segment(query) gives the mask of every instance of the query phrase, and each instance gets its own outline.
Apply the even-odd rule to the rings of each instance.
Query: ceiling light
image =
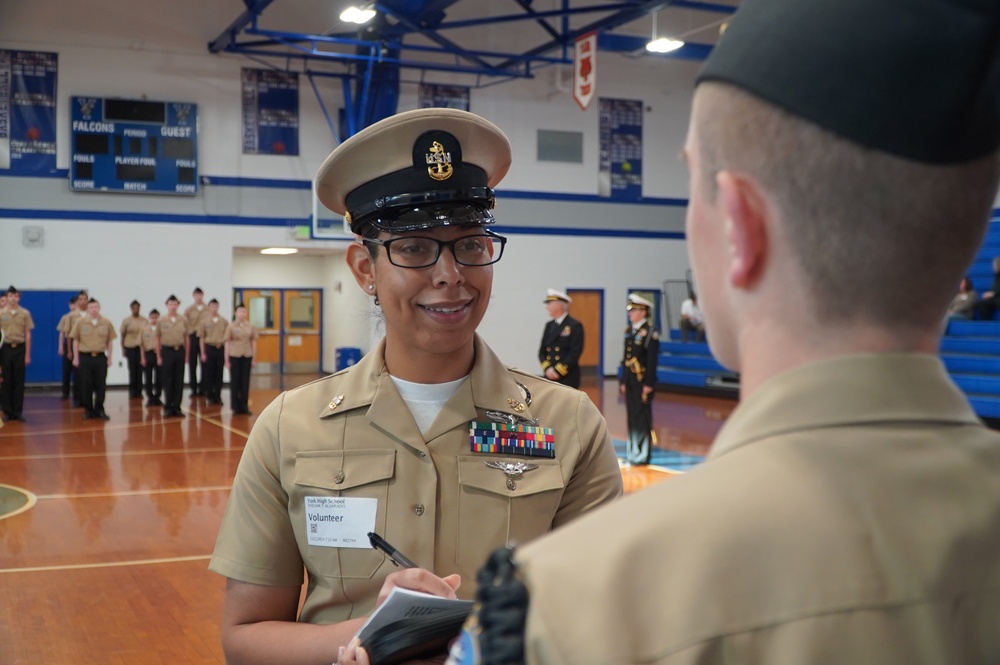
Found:
[[[368,8],[363,9],[355,6],[350,6],[340,14],[339,20],[350,23],[363,24],[368,22],[375,16],[376,12],[374,9]]]
[[[663,37],[657,39],[657,12],[652,13],[652,32],[651,39],[646,46],[647,51],[655,53],[667,53],[678,49],[686,43],[680,40]]]
[[[651,52],[658,53],[667,53],[679,49],[686,43],[680,40],[665,38],[665,37],[650,41],[646,46],[646,49]]]
[[[260,254],[271,255],[288,255],[297,253],[299,250],[295,248],[272,247],[260,250]]]

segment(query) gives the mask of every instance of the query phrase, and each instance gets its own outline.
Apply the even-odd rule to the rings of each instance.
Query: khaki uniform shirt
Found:
[[[327,624],[369,614],[384,580],[395,569],[390,560],[364,542],[359,548],[335,548],[309,545],[305,498],[376,498],[377,511],[372,528],[416,563],[438,575],[461,574],[463,583],[457,594],[468,599],[475,593],[475,574],[492,550],[510,540],[526,542],[620,496],[621,476],[603,417],[584,393],[505,367],[478,336],[475,341],[476,361],[469,377],[446,404],[424,438],[384,366],[384,342],[351,368],[278,396],[263,412],[254,425],[238,469],[210,568],[228,577],[260,585],[296,586],[303,582],[303,564],[308,570],[310,583],[300,621]],[[487,419],[487,410],[538,419],[541,427],[554,428],[555,459],[470,452],[469,422]],[[487,467],[486,462],[525,462],[539,465],[508,484],[504,470]],[[520,382],[532,396],[527,408]]]
[[[150,323],[148,320],[143,325],[140,334],[141,347],[143,351],[156,351],[156,339],[158,335],[158,331],[159,325]]]
[[[187,321],[188,325],[188,334],[196,334],[202,321],[207,318],[211,318],[211,312],[207,304],[198,305],[192,304],[184,310],[183,314]]]
[[[224,343],[227,329],[229,324],[223,317],[212,317],[210,316],[201,320],[198,331],[199,338],[208,346],[220,346]]]
[[[9,345],[14,344],[21,344],[25,343],[27,337],[27,333],[35,327],[30,312],[26,309],[19,306],[17,310],[13,311],[8,307],[4,309],[0,310],[0,329],[2,329],[4,334],[4,343]]]
[[[1000,663],[1000,434],[983,427],[936,357],[917,354],[852,355],[796,368],[771,379],[739,405],[718,435],[707,460],[689,473],[652,486],[517,552],[530,597],[526,639],[527,663],[589,665],[758,663],[772,665],[847,663],[890,665],[955,665]]]
[[[157,330],[160,341],[161,347],[179,348],[183,349],[185,341],[185,337],[189,332],[187,319],[183,316],[178,316],[172,320],[169,315],[159,317]]]
[[[258,333],[254,327],[247,321],[240,322],[235,320],[227,327],[223,340],[229,344],[229,357],[252,357],[252,349],[251,340],[258,340]]]
[[[117,337],[113,324],[106,317],[99,316],[96,325],[89,316],[77,321],[70,334],[70,338],[79,341],[79,353],[106,353],[108,349],[107,345]]]
[[[142,328],[148,322],[146,318],[141,316],[135,317],[130,315],[123,320],[120,327],[120,333],[123,339],[123,346],[126,348],[134,348],[139,346]]]

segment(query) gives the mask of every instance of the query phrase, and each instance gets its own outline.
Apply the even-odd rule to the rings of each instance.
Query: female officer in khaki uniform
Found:
[[[157,363],[161,368],[161,378],[163,389],[164,408],[163,417],[184,417],[180,407],[183,389],[184,362],[188,356],[189,338],[188,318],[177,314],[179,302],[175,295],[170,295],[166,301],[167,313],[160,320],[157,335]]]
[[[250,373],[254,363],[258,332],[248,320],[248,312],[246,306],[241,303],[235,308],[235,320],[226,330],[224,335],[225,347],[224,354],[225,366],[230,369],[230,388],[232,412],[236,415],[251,415],[248,404]]]
[[[352,230],[363,237],[348,249],[347,261],[360,287],[381,307],[387,334],[374,350],[352,368],[281,395],[262,412],[254,427],[241,460],[210,568],[228,577],[222,633],[227,662],[331,663],[378,602],[395,585],[449,597],[472,597],[476,570],[492,549],[510,540],[525,542],[621,495],[621,479],[604,420],[584,393],[505,367],[475,331],[485,313],[492,289],[493,263],[502,257],[505,239],[485,230],[492,222],[493,188],[510,164],[510,145],[500,129],[470,113],[448,109],[424,109],[403,113],[375,124],[338,146],[317,174],[319,200],[334,211],[349,214]],[[369,545],[367,532],[377,532],[420,566],[396,572],[392,562]],[[304,568],[308,571],[308,589],[303,608],[297,613]]]

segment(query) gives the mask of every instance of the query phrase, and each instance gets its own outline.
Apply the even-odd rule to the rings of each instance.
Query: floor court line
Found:
[[[190,562],[206,560],[211,558],[211,554],[182,557],[162,558],[156,559],[80,564],[72,564],[52,566],[44,566],[0,569],[0,574],[35,572],[52,572],[76,570],[97,569],[149,565]]]

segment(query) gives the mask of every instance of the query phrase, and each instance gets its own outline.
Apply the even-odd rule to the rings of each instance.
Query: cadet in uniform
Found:
[[[72,340],[68,337],[77,318],[77,296],[73,296],[68,301],[69,311],[61,317],[57,325],[58,339],[58,354],[61,358],[62,372],[62,399],[67,400],[70,396],[73,371],[73,359]]]
[[[231,405],[234,415],[252,415],[248,407],[250,376],[254,363],[258,333],[248,320],[247,307],[240,302],[235,309],[235,320],[227,327],[224,337],[224,361],[230,372],[230,383]]]
[[[6,305],[0,312],[0,328],[3,332],[4,339],[0,349],[0,374],[3,378],[0,388],[0,407],[6,420],[24,422],[23,409],[26,367],[31,361],[31,331],[34,325],[30,312],[19,305],[20,293],[14,286],[10,286],[7,291]]]
[[[141,305],[136,299],[130,303],[130,315],[122,321],[120,328],[122,351],[127,361],[129,377],[129,398],[142,398],[142,368],[141,331],[147,321],[140,313]]]
[[[106,389],[107,370],[112,364],[113,341],[117,336],[113,325],[110,320],[100,315],[100,303],[92,297],[88,302],[87,315],[76,322],[70,334],[73,343],[74,355],[74,365],[77,369],[82,405],[85,410],[84,419],[109,419],[104,408]]]
[[[545,304],[551,320],[546,324],[538,354],[542,369],[546,378],[574,388],[579,388],[581,379],[579,361],[584,345],[584,329],[579,321],[568,315],[568,306],[573,300],[565,293],[552,289],[548,289]]]
[[[163,417],[184,417],[180,405],[182,400],[185,359],[188,357],[189,333],[187,317],[177,314],[179,302],[175,295],[170,295],[166,301],[167,313],[159,321],[157,332],[157,363],[161,369],[161,378],[163,389],[164,408]]]
[[[628,434],[626,456],[626,462],[631,465],[645,465],[649,463],[655,438],[652,420],[652,402],[655,394],[656,372],[659,350],[659,336],[648,316],[653,306],[649,300],[635,294],[629,294],[627,308],[630,324],[624,331],[624,353],[621,365],[620,393],[625,395],[626,403]]]
[[[211,405],[222,405],[221,393],[223,381],[224,353],[224,346],[228,322],[218,315],[219,303],[214,297],[209,303],[209,316],[203,318],[200,323],[197,335],[200,344],[203,378],[203,385],[206,389],[207,403]]]
[[[157,361],[157,350],[159,313],[157,309],[152,309],[149,313],[149,318],[142,328],[140,335],[140,340],[142,352],[141,361],[144,377],[145,390],[147,399],[146,406],[163,406],[160,398],[162,390],[161,369]]]
[[[382,120],[339,145],[319,170],[316,187],[320,201],[339,214],[347,213],[358,241],[347,249],[347,261],[361,289],[381,308],[386,337],[357,364],[344,371],[280,395],[258,416],[244,451],[210,567],[229,578],[221,633],[228,662],[332,662],[385,592],[395,585],[449,597],[473,595],[475,572],[489,551],[510,539],[526,542],[620,496],[621,478],[603,417],[584,393],[506,367],[475,332],[491,299],[493,263],[501,258],[505,239],[486,230],[493,221],[494,187],[510,167],[510,145],[499,128],[471,113],[450,109],[420,109]],[[366,532],[377,532],[421,567],[397,572],[390,560],[370,547]],[[304,566],[310,582],[301,613],[297,613]]]
[[[1000,168],[1000,5],[995,0],[744,0],[699,74],[684,154],[691,175],[686,235],[712,350],[721,363],[741,373],[741,401],[718,435],[706,461],[690,472],[654,485],[521,549],[515,554],[529,595],[526,638],[527,665],[646,664],[650,665],[843,663],[983,665],[1000,662],[1000,436],[981,423],[937,356],[944,313],[958,283],[982,240],[994,204]]]
[[[204,378],[204,366],[202,366],[202,379],[198,380],[197,373],[200,356],[200,346],[197,332],[204,318],[210,316],[210,312],[203,300],[204,295],[201,287],[196,287],[192,294],[194,303],[185,309],[184,314],[187,321],[187,328],[189,332],[188,357],[189,383],[192,397],[204,394],[205,383]]]

